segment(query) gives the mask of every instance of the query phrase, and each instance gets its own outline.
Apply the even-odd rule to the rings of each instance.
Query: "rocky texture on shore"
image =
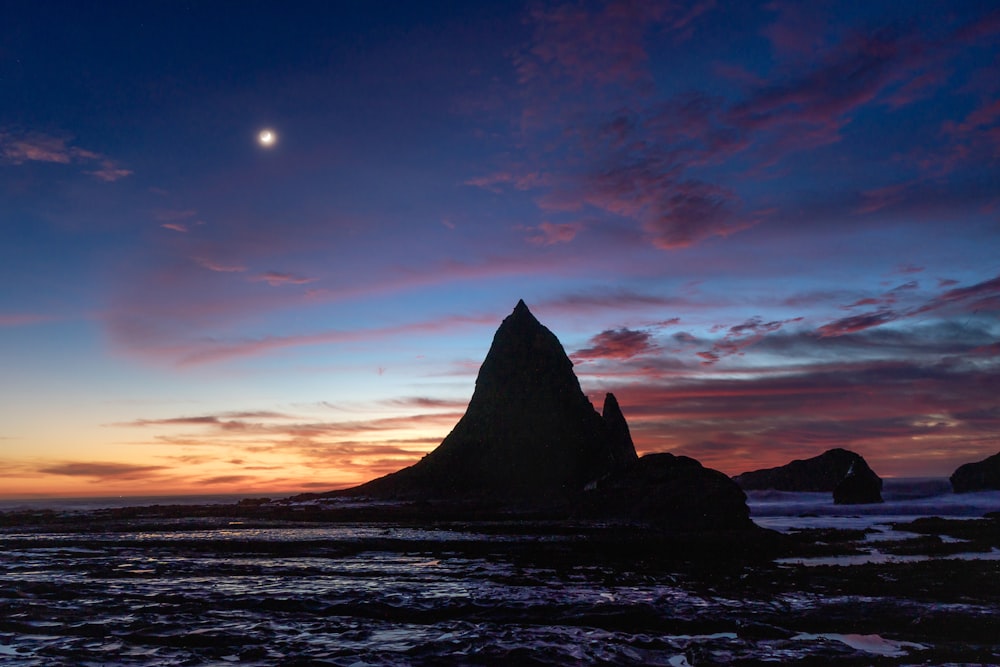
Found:
[[[623,413],[612,393],[607,395],[600,415],[582,391],[571,362],[557,337],[536,319],[521,300],[501,324],[479,372],[467,411],[443,442],[416,464],[354,488],[316,496],[359,497],[397,500],[458,502],[513,507],[521,511],[548,510],[564,511],[575,516],[639,521],[689,530],[752,528],[744,493],[722,473],[706,469],[692,459],[664,454],[638,458]]]
[[[726,530],[747,528],[752,526],[744,492],[723,473],[703,467],[696,459],[664,453],[645,455],[623,470],[600,480],[584,494],[578,510],[581,515],[592,517],[624,517],[675,530]]]
[[[1000,451],[999,453],[977,462],[967,463],[957,468],[950,478],[953,490],[958,493],[986,490],[1000,490]]]
[[[644,530],[598,522],[503,521],[431,523],[416,515],[404,523],[282,521],[266,513],[276,502],[240,505],[127,508],[21,522],[0,511],[0,663],[20,666],[128,663],[137,667],[214,664],[265,665],[491,665],[495,664],[736,665],[744,667],[774,664],[868,666],[1000,664],[1000,561],[986,560],[998,543],[1000,515],[976,520],[921,519],[894,527],[908,539],[878,542],[894,559],[857,565],[797,565],[783,556],[846,556],[872,545],[863,531],[800,531],[791,535],[739,532],[737,539]],[[747,548],[748,540],[784,537],[770,548]],[[982,560],[948,558],[971,550],[982,553]]]
[[[799,492],[832,492],[836,504],[864,504],[881,502],[882,481],[859,454],[840,448],[835,448],[813,458],[793,461],[783,466],[743,473],[734,477],[734,481],[744,490],[772,490]]]

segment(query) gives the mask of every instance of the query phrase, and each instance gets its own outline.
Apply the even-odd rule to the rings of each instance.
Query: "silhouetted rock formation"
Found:
[[[663,453],[645,455],[623,470],[598,481],[593,489],[585,493],[579,509],[580,514],[591,517],[637,520],[673,530],[692,531],[744,529],[755,526],[750,519],[745,493],[729,477],[718,471],[704,467],[695,459]]]
[[[884,502],[881,495],[882,485],[882,479],[865,464],[863,466],[857,465],[849,471],[847,475],[833,490],[833,496],[835,504],[868,504]]]
[[[442,444],[414,465],[350,490],[351,495],[412,499],[447,498],[480,499],[497,502],[528,502],[565,499],[580,491],[588,483],[624,468],[637,457],[627,427],[614,396],[607,396],[604,417],[600,416],[582,391],[559,339],[533,316],[523,301],[519,301],[512,314],[501,323],[477,377],[475,390],[466,412]]]
[[[859,454],[840,448],[829,450],[818,456],[803,460],[795,460],[783,466],[744,473],[733,477],[734,481],[744,490],[762,490],[771,489],[785,491],[833,492],[834,500],[836,504],[861,504],[882,502],[881,492],[882,481]]]
[[[617,468],[630,464],[637,460],[637,454],[632,440],[627,422],[613,393],[607,393],[602,412],[603,418],[609,430],[610,441],[613,459]]]
[[[466,412],[441,445],[414,465],[355,488],[322,495],[444,501],[443,508],[468,507],[481,508],[498,507],[547,511],[554,515],[607,520],[639,521],[659,527],[685,531],[712,531],[757,528],[750,520],[745,494],[730,478],[689,458],[663,454],[637,456],[625,418],[613,394],[606,395],[601,416],[582,392],[570,361],[555,335],[536,320],[521,300],[512,313],[502,322],[477,376],[476,387]]]
[[[953,490],[958,493],[986,490],[1000,490],[1000,451],[998,453],[981,461],[964,464],[957,468],[950,478]]]

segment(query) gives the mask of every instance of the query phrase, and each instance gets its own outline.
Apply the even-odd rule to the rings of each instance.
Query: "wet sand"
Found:
[[[1000,548],[1000,517],[955,521],[922,519],[893,527],[903,539],[875,539],[865,531],[829,530],[688,536],[660,534],[633,526],[582,523],[552,516],[490,516],[446,507],[430,520],[426,507],[285,508],[248,503],[226,506],[132,508],[73,513],[0,513],[0,663],[14,665],[218,665],[491,664],[818,665],[1000,664],[1000,561],[968,558]],[[865,564],[839,565],[874,549],[889,557]]]

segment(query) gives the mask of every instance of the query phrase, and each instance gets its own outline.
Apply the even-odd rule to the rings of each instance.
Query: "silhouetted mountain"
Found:
[[[475,391],[464,416],[439,446],[415,465],[351,489],[321,495],[447,501],[442,507],[513,507],[533,511],[538,509],[558,515],[607,520],[639,521],[663,528],[706,531],[757,528],[751,523],[744,492],[723,473],[705,468],[693,459],[663,454],[637,456],[625,418],[613,394],[606,395],[601,416],[582,392],[571,363],[558,339],[533,316],[521,300],[499,327],[477,377]]]
[[[745,490],[764,490],[769,489],[798,492],[832,492],[836,504],[860,504],[881,502],[882,481],[859,454],[840,448],[829,450],[818,456],[803,460],[795,460],[783,466],[743,473],[734,477],[734,481]]]
[[[1000,490],[1000,451],[998,453],[981,461],[963,464],[954,471],[950,478],[953,490],[958,493],[986,490]]]
[[[536,319],[521,300],[499,327],[477,377],[475,390],[466,412],[441,445],[414,465],[350,490],[352,494],[396,498],[478,498],[496,501],[528,501],[565,499],[581,490],[588,483],[624,468],[637,457],[626,424],[614,397],[609,395],[605,403],[606,418],[599,415],[582,391],[570,361],[556,336]]]

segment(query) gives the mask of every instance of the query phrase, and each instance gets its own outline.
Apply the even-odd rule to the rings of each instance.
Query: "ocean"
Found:
[[[233,504],[243,499],[260,497],[265,494],[204,494],[200,495],[120,496],[96,497],[48,497],[0,499],[0,512],[24,510],[84,511],[114,508],[155,505],[198,505]],[[295,495],[290,492],[283,494],[272,494],[274,498],[278,498]]]
[[[688,666],[711,664],[947,664],[1000,662],[1000,605],[991,582],[1000,579],[994,552],[981,552],[956,570],[955,555],[857,561],[771,563],[740,569],[679,568],[648,553],[617,560],[590,553],[571,533],[523,534],[494,526],[277,525],[225,520],[201,525],[145,525],[140,529],[7,527],[0,532],[0,664],[16,666],[179,665],[551,665],[614,664]],[[893,521],[933,516],[969,519],[1000,509],[1000,492],[952,495],[944,480],[886,480],[884,505],[834,506],[828,494],[751,493],[752,516],[760,525],[784,532],[844,527],[870,530],[869,556],[885,546]],[[206,497],[30,501],[29,508],[71,511],[128,504],[203,504]],[[216,495],[211,502],[233,502]]]
[[[957,519],[979,517],[991,511],[1000,511],[1000,491],[987,491],[957,494],[952,492],[948,478],[891,478],[883,480],[883,503],[867,505],[834,505],[831,493],[816,493],[765,491],[748,492],[748,502],[753,520],[763,527],[784,531],[795,529],[820,528],[864,528],[932,516]]]

